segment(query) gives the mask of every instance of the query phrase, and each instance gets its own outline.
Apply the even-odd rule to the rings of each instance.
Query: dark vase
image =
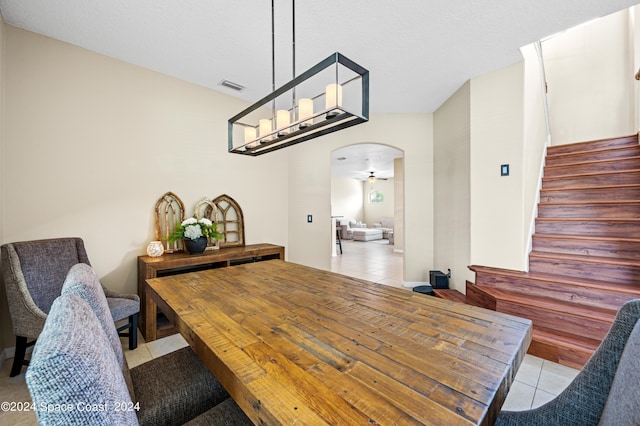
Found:
[[[207,246],[208,238],[203,236],[196,240],[186,239],[183,240],[184,246],[187,252],[191,254],[199,254],[203,253]]]

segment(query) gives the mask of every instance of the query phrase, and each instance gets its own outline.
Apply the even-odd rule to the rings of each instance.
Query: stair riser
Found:
[[[556,260],[544,258],[538,258],[531,256],[529,263],[530,273],[557,273],[562,270],[562,275],[577,278],[593,279],[612,282],[622,285],[636,286],[640,279],[640,267],[591,263],[581,263],[578,261],[563,259]]]
[[[640,224],[632,221],[601,222],[595,221],[552,221],[552,222],[537,220],[536,225],[535,232],[543,234],[571,235],[627,238],[640,238]]]
[[[601,151],[596,151],[580,153],[576,153],[553,156],[548,156],[546,159],[546,165],[551,166],[573,164],[588,161],[598,161],[616,159],[640,156],[640,146],[636,146],[613,149],[614,150],[609,149]]]
[[[559,237],[542,237],[534,234],[533,239],[533,251],[538,252],[579,255],[603,257],[615,258],[634,259],[640,261],[640,241],[609,240],[605,241],[599,240],[584,240]]]
[[[611,323],[581,316],[574,316],[567,312],[558,312],[545,310],[534,307],[515,304],[497,299],[496,304],[496,311],[501,312],[526,318],[532,320],[534,326],[539,326],[569,334],[594,339],[601,340],[609,330]]]
[[[640,172],[622,172],[620,173],[614,173],[565,177],[549,178],[543,179],[542,186],[543,189],[560,189],[583,188],[602,186],[631,185],[640,184]]]
[[[593,353],[593,351],[581,350],[576,350],[572,348],[565,348],[561,346],[550,344],[546,342],[539,342],[534,337],[527,353],[534,356],[576,369],[581,370]]]
[[[573,190],[569,189],[565,190],[542,190],[540,194],[540,202],[545,203],[580,202],[609,201],[620,200],[640,200],[640,187],[607,187],[603,188],[579,189]]]
[[[616,311],[627,301],[640,297],[640,284],[634,294],[622,293],[599,288],[583,287],[561,282],[551,283],[523,277],[521,278],[487,274],[477,274],[475,289],[476,293],[483,287],[488,287],[534,297],[545,297],[553,300],[597,308],[603,308]],[[467,298],[469,293],[469,286],[467,286]]]
[[[549,204],[541,203],[538,207],[538,218],[587,218],[640,219],[640,203],[603,204],[586,204],[582,205],[560,204]]]
[[[466,283],[466,303],[470,305],[492,310],[496,311],[495,299],[483,292],[470,282],[468,280]]]
[[[625,137],[600,140],[581,143],[553,146],[549,147],[547,151],[548,156],[551,156],[559,154],[573,153],[596,150],[601,149],[633,146],[638,144],[638,136],[636,135],[623,136]]]
[[[554,167],[546,166],[544,172],[544,177],[549,177],[566,176],[571,175],[601,172],[610,172],[632,170],[636,170],[640,169],[640,157],[620,160],[577,164],[571,165],[566,165]]]

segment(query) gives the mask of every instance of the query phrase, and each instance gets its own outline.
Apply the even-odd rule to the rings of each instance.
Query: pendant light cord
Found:
[[[296,48],[295,27],[295,0],[292,0],[292,80],[296,78]],[[294,85],[292,92],[292,109],[295,115],[296,107],[296,88]]]
[[[276,87],[275,82],[275,5],[275,0],[271,0],[271,26],[272,62],[272,92],[275,92]],[[296,75],[296,51],[295,28],[295,0],[292,0],[292,79],[295,79]],[[292,110],[295,114],[296,109],[296,88],[293,86],[292,93]],[[275,104],[275,98],[272,102],[272,115],[275,121],[276,102]]]
[[[274,4],[275,0],[271,0],[271,26],[272,32],[271,36],[272,48],[272,92],[275,92],[275,14],[274,10],[275,10]],[[275,98],[272,103],[272,115],[275,122]]]

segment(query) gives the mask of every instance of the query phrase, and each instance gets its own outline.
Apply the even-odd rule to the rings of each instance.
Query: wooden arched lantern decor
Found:
[[[165,248],[165,252],[170,253],[177,251],[182,250],[182,242],[179,240],[170,244],[166,239],[174,230],[176,223],[181,222],[185,219],[185,210],[184,205],[178,196],[171,192],[167,192],[158,200],[155,206],[155,214],[156,240],[160,240]]]
[[[218,223],[217,219],[218,215],[218,210],[213,202],[206,198],[204,198],[196,204],[194,209],[195,211],[195,215],[197,219],[206,218],[210,220],[214,223]],[[215,249],[219,248],[219,242],[216,240],[212,240],[210,239],[207,244],[207,248],[211,248]]]
[[[221,233],[223,237],[218,243],[221,248],[226,247],[241,246],[245,246],[244,226],[244,222],[242,210],[235,200],[224,193],[211,201],[215,207],[214,214],[208,217],[217,224],[217,230]]]

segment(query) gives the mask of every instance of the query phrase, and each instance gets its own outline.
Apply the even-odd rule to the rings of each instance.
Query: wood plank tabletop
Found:
[[[383,425],[406,424],[453,425],[493,424],[531,340],[531,321],[524,319],[433,297],[403,289],[386,286],[279,260],[261,262],[147,280],[147,303],[155,303],[170,319],[238,404],[256,424],[320,424],[343,425],[378,424]]]

